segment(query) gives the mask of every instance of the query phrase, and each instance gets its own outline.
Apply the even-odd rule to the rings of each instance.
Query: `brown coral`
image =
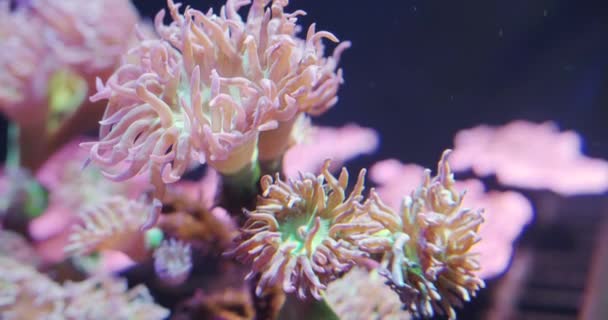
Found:
[[[253,306],[251,295],[245,290],[237,288],[226,287],[213,293],[204,292],[202,289],[198,289],[192,297],[180,304],[172,318],[178,320],[194,319],[207,320],[223,319],[228,320],[250,320],[256,318],[256,311]]]

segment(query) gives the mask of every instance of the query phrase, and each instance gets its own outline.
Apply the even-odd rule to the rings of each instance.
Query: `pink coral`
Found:
[[[34,15],[44,20],[47,30],[47,38],[51,48],[61,62],[86,74],[96,75],[102,72],[107,72],[117,65],[131,38],[136,24],[139,18],[135,7],[128,0],[100,0],[90,1],[68,0],[29,0],[27,5]]]
[[[136,261],[147,257],[147,252],[145,234],[143,227],[155,208],[140,201],[130,200],[117,196],[100,202],[96,205],[86,209],[80,213],[81,223],[74,225],[69,238],[69,242],[65,250],[72,254],[84,254],[99,250],[114,250],[123,252]]]
[[[608,191],[608,162],[600,159],[591,159],[581,153],[581,138],[576,132],[570,131],[560,132],[559,128],[553,123],[548,122],[540,124],[524,121],[515,121],[502,127],[480,126],[459,132],[455,138],[455,146],[452,163],[457,171],[471,169],[480,176],[495,174],[500,182],[506,185],[534,189],[548,189],[560,194],[567,195],[590,193],[602,193]]]
[[[82,168],[89,153],[78,146],[82,139],[74,139],[49,158],[37,172],[36,179],[49,190],[49,205],[42,215],[33,220],[30,225],[30,232],[35,240],[45,240],[67,230],[76,220],[78,212],[89,206],[93,206],[109,197],[123,195],[129,198],[134,198],[140,195],[148,186],[144,179],[134,179],[127,182],[117,182],[109,181],[103,177],[97,168]]]
[[[409,194],[413,191],[423,182],[424,170],[422,166],[415,164],[404,164],[396,159],[388,159],[377,162],[370,168],[369,172],[370,180],[378,185],[376,190],[386,204],[394,208],[398,208],[404,196]]]
[[[287,177],[296,178],[299,172],[317,172],[322,166],[325,160],[331,158],[333,169],[338,168],[346,161],[362,154],[369,154],[374,152],[378,146],[379,140],[377,133],[372,128],[365,128],[352,123],[339,128],[325,127],[312,127],[304,135],[303,141],[291,147],[286,153],[283,159],[283,170]]]
[[[530,223],[533,217],[533,207],[529,200],[520,193],[512,191],[486,191],[481,181],[475,180],[465,180],[456,184],[457,188],[466,191],[466,196],[463,202],[463,206],[484,208],[484,221],[479,230],[479,234],[483,241],[476,245],[474,251],[478,253],[481,267],[478,273],[480,277],[487,279],[498,275],[505,271],[510,262],[513,250],[513,243],[521,233],[524,226]]]
[[[109,99],[108,105],[101,125],[99,142],[88,144],[93,162],[102,167],[105,175],[115,180],[123,180],[148,171],[159,195],[163,193],[165,183],[177,182],[192,161],[206,161],[221,172],[227,174],[235,173],[257,158],[259,132],[276,129],[279,123],[288,123],[300,112],[319,114],[335,103],[337,87],[341,81],[341,72],[334,72],[341,52],[347,44],[339,45],[333,56],[325,59],[321,42],[323,38],[338,41],[333,35],[324,31],[316,32],[314,25],[310,27],[305,40],[295,37],[297,16],[303,12],[285,13],[286,1],[274,1],[267,9],[268,1],[258,0],[253,2],[245,22],[236,11],[249,2],[229,0],[218,15],[187,8],[183,14],[179,13],[180,5],[168,0],[169,11],[173,20],[170,25],[163,25],[164,10],[157,15],[155,22],[160,39],[140,39],[139,45],[132,49],[124,63],[110,78],[105,85],[98,81],[98,92],[92,100]]]
[[[43,23],[40,19],[32,18],[24,8],[19,8],[11,12],[8,1],[1,1],[0,6],[0,108],[11,120],[28,125],[35,119],[35,115],[44,119],[46,110],[36,110],[37,104],[47,98],[47,83],[55,66],[56,58],[47,56],[47,48],[44,42],[40,40],[40,36],[43,32]]]
[[[11,119],[25,126],[37,125],[46,120],[49,111],[45,106],[52,103],[50,94],[52,77],[57,74],[66,71],[91,83],[94,77],[107,73],[118,64],[121,54],[126,48],[135,24],[138,20],[138,15],[129,0],[98,0],[90,1],[68,0],[31,0],[18,5],[14,11],[9,9],[10,1],[2,1],[0,7],[0,110],[4,111]]]
[[[21,235],[13,231],[0,229],[0,256],[5,256],[15,260],[25,265],[30,265],[37,268],[41,263],[41,259],[28,241]]]

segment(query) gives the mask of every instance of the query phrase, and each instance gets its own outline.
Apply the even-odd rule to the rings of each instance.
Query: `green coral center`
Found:
[[[77,74],[68,70],[61,70],[54,73],[49,80],[48,93],[48,100],[50,112],[49,127],[53,129],[58,126],[61,121],[66,115],[70,114],[80,106],[84,102],[88,88],[88,86],[85,80]]]
[[[316,208],[307,210],[300,210],[296,207],[293,213],[287,216],[291,217],[281,225],[280,230],[282,236],[283,244],[296,243],[295,249],[291,252],[293,256],[302,255],[312,255],[316,249],[328,235],[331,223],[330,220],[321,218],[319,230],[313,235],[311,248],[311,252],[307,252],[306,246],[306,238],[308,238],[315,225],[315,221],[318,216]]]

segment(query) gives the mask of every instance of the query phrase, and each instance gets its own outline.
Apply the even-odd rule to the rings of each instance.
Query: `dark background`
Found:
[[[584,135],[586,152],[596,157],[608,158],[608,7],[607,1],[509,0],[474,0],[470,1],[418,0],[353,1],[341,0],[296,0],[290,2],[289,11],[304,9],[309,15],[301,20],[306,29],[311,22],[317,22],[317,29],[331,31],[342,40],[351,40],[354,46],[343,54],[342,65],[346,82],[339,92],[340,102],[328,113],[314,121],[319,124],[338,125],[353,122],[376,128],[382,136],[380,151],[372,158],[362,158],[355,163],[360,166],[368,165],[377,159],[396,157],[403,161],[433,166],[444,148],[451,147],[454,134],[459,130],[483,123],[500,125],[515,119],[527,119],[535,121],[555,120],[564,129],[573,129]],[[143,15],[151,17],[167,5],[165,0],[134,0]],[[184,1],[205,12],[210,6],[218,10],[224,0],[204,1]]]

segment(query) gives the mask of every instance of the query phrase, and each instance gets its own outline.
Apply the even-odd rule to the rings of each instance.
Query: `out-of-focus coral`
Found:
[[[88,255],[75,255],[70,257],[71,264],[80,272],[82,272],[89,276],[105,276],[126,270],[126,269],[135,265],[135,262],[127,255],[120,251],[106,250],[101,250]],[[57,250],[63,251],[63,247],[57,248]]]
[[[365,169],[361,171],[350,195],[346,196],[345,192],[348,182],[348,172],[344,168],[337,179],[329,171],[330,161],[326,161],[319,176],[308,173],[302,175],[297,179],[289,179],[286,183],[278,177],[264,176],[261,181],[263,195],[259,200],[255,211],[247,213],[248,219],[243,228],[238,247],[230,253],[245,263],[251,263],[252,272],[247,276],[252,279],[256,274],[261,274],[256,290],[256,295],[262,295],[265,289],[274,285],[282,285],[285,292],[296,292],[301,299],[310,294],[317,299],[321,299],[322,293],[328,283],[340,274],[349,270],[358,258],[366,255],[353,245],[352,236],[361,232],[361,226],[356,220],[364,186]]]
[[[109,181],[103,177],[97,168],[82,168],[89,153],[78,146],[80,139],[76,139],[67,144],[42,164],[35,177],[48,191],[48,205],[41,214],[30,221],[28,228],[29,234],[34,241],[37,249],[45,263],[55,263],[67,258],[63,248],[69,242],[69,234],[74,224],[78,223],[79,213],[89,208],[94,207],[112,197],[123,196],[134,198],[141,194],[145,189],[149,187],[145,179],[133,179],[129,181],[119,182]],[[88,265],[87,272],[96,273],[106,273],[132,264],[131,260],[120,257],[111,252],[103,252],[99,257],[85,263],[86,257],[82,257],[83,263]],[[92,266],[91,261],[95,262]]]
[[[108,277],[92,278],[79,283],[68,282],[61,286],[29,266],[21,264],[17,261],[9,258],[0,256],[0,267],[3,271],[0,275],[0,288],[6,288],[10,290],[0,290],[0,315],[5,319],[100,319],[110,317],[114,319],[163,319],[170,314],[167,310],[155,304],[146,287],[139,285],[129,290],[125,281]]]
[[[342,80],[340,71],[335,72],[340,54],[349,43],[342,43],[336,48],[332,57],[324,57],[322,38],[338,41],[330,32],[315,32],[314,24],[310,27],[305,40],[297,38],[297,16],[304,12],[284,13],[285,1],[273,1],[267,9],[268,1],[256,0],[251,6],[245,22],[237,12],[248,2],[229,0],[218,15],[187,8],[182,15],[173,1],[167,1],[173,22],[163,26],[164,10],[157,15],[155,22],[160,39],[143,39],[129,54],[124,63],[105,84],[98,82],[98,92],[92,100],[109,99],[100,131],[100,141],[89,144],[92,160],[102,168],[107,177],[116,180],[127,179],[141,172],[148,172],[159,196],[163,194],[164,184],[178,181],[192,160],[205,161],[224,174],[236,173],[266,153],[282,154],[286,147],[289,135],[268,133],[260,138],[258,132],[273,130],[290,131],[280,127],[291,125],[299,112],[320,114],[335,103],[337,87]]]
[[[65,0],[29,0],[26,5],[34,14],[45,22],[47,42],[61,62],[86,74],[95,75],[109,71],[118,64],[121,56],[127,47],[139,18],[136,10],[130,1],[122,0],[99,0],[93,1]]]
[[[77,137],[64,146],[50,157],[37,172],[36,177],[44,186],[53,191],[52,200],[66,204],[71,209],[77,209],[95,203],[94,199],[101,199],[117,195],[123,195],[129,198],[136,197],[149,188],[147,179],[133,179],[126,182],[117,183],[104,178],[97,168],[83,166],[88,158],[89,153],[78,145],[85,139]]]
[[[168,310],[160,306],[155,304],[153,299],[148,290],[145,286],[139,285],[129,289],[125,280],[105,276],[105,277],[94,277],[81,282],[68,282],[63,286],[67,296],[67,302],[64,311],[64,316],[69,319],[101,319],[110,317],[114,319],[165,319],[169,314]]]
[[[19,210],[29,218],[33,218],[38,216],[43,213],[48,203],[48,194],[44,187],[39,184],[29,171],[26,169],[7,166],[5,170],[0,170],[0,189],[2,196],[0,196],[0,220],[11,211]]]
[[[153,205],[146,204],[142,201],[130,200],[119,196],[108,199],[80,213],[81,223],[75,225],[70,235],[68,244],[65,249],[69,254],[85,254],[99,250],[114,250],[123,252],[136,261],[146,258],[149,252],[146,246],[146,232],[142,228],[154,210]]]
[[[424,167],[416,164],[405,164],[396,159],[388,159],[379,161],[372,165],[369,171],[370,180],[377,184],[376,191],[381,197],[385,203],[395,209],[399,208],[404,196],[408,195],[419,187],[423,183],[424,173]]]
[[[524,121],[515,121],[501,127],[481,126],[461,131],[457,134],[454,142],[455,146],[452,161],[455,170],[460,171],[470,169],[479,176],[485,176],[495,174],[500,183],[511,186],[534,189],[547,189],[563,195],[570,195],[588,193],[602,193],[608,191],[608,162],[600,159],[589,158],[581,153],[582,139],[576,132],[570,131],[561,132],[555,123],[548,122],[540,124]]]
[[[456,182],[456,188],[466,191],[466,196],[463,201],[463,206],[470,208],[484,208],[484,222],[481,226],[478,233],[483,240],[476,245],[473,251],[479,255],[480,268],[477,274],[482,278],[487,279],[499,275],[506,270],[511,260],[514,242],[521,233],[523,228],[532,221],[534,211],[532,205],[528,199],[520,193],[512,191],[486,191],[482,181],[472,179]]]
[[[221,253],[232,245],[232,241],[238,232],[238,227],[235,222],[222,207],[214,206],[214,196],[216,192],[218,180],[216,172],[212,171],[207,173],[202,180],[196,182],[186,181],[180,181],[170,187],[164,200],[164,207],[158,225],[166,234],[191,243],[196,243],[205,247],[200,249],[215,251],[217,254]]]
[[[41,264],[41,260],[34,248],[32,247],[24,237],[17,233],[9,230],[0,229],[0,256],[5,256],[15,260],[23,264],[32,266],[36,268]]]
[[[95,76],[100,76],[111,71],[118,63],[122,54],[126,49],[138,18],[136,11],[129,0],[98,0],[92,1],[64,0],[33,0],[21,1],[13,11],[9,7],[10,1],[3,1],[0,5],[0,60],[0,102],[0,108],[13,120],[26,125],[39,117],[46,117],[48,110],[44,107],[51,103],[46,98],[52,98],[53,93],[49,91],[52,77],[56,74],[69,71],[77,77],[88,78],[91,83]]]
[[[403,309],[403,305],[398,296],[393,293],[389,287],[385,284],[386,280],[376,270],[369,271],[364,268],[356,267],[347,273],[341,278],[336,280],[328,285],[325,296],[327,302],[341,319],[356,320],[406,320],[411,318],[410,313]]]
[[[220,189],[221,178],[218,172],[211,167],[207,167],[204,176],[197,181],[180,180],[179,182],[171,185],[164,200],[165,203],[169,203],[180,208],[176,208],[175,212],[184,211],[188,211],[201,220],[205,220],[204,224],[212,229],[219,230],[224,230],[232,233],[237,231],[236,225],[226,210],[216,204]],[[184,219],[189,220],[191,218],[181,218],[165,216],[163,221],[171,220],[184,220],[184,221],[178,224],[188,224]],[[208,219],[208,214],[212,215],[214,219]],[[198,234],[207,234],[210,232],[198,232]],[[171,203],[176,200],[180,203]],[[184,235],[186,238],[190,238]]]
[[[45,275],[38,273],[35,268],[25,265],[18,261],[5,256],[0,256],[0,287],[10,289],[6,291],[2,290],[2,299],[8,303],[0,305],[0,314],[3,319],[61,319],[65,304],[64,300],[65,294],[63,288]]]
[[[179,320],[187,320],[191,319],[210,320],[220,319],[231,320],[249,320],[254,319],[256,315],[251,296],[247,291],[234,288],[225,288],[215,293],[205,293],[202,289],[197,290],[193,297],[185,301],[177,308],[176,313],[172,315],[172,319]]]
[[[533,209],[529,200],[519,193],[512,191],[486,191],[481,181],[473,179],[462,181],[455,181],[455,187],[460,190],[466,191],[466,196],[463,201],[463,206],[470,208],[484,208],[484,222],[479,229],[479,234],[483,241],[476,245],[472,251],[479,254],[480,268],[477,274],[482,278],[487,279],[502,273],[508,266],[513,250],[513,242],[520,234],[524,226],[531,221],[533,214]],[[395,210],[399,207],[404,195],[409,194],[423,183],[424,171],[423,167],[413,164],[403,164],[395,159],[379,161],[370,168],[370,179],[379,185],[376,190],[386,204]]]
[[[0,222],[10,205],[10,197],[8,196],[12,186],[10,180],[2,168],[0,168],[0,194],[3,194],[0,198]]]
[[[283,159],[283,171],[287,177],[296,178],[299,172],[317,172],[322,166],[326,159],[332,159],[332,169],[337,169],[345,162],[360,155],[373,153],[377,148],[379,141],[376,131],[370,128],[361,127],[355,124],[349,124],[340,128],[324,127],[313,127],[303,134],[307,135],[301,143],[296,144],[287,151]]]
[[[69,229],[72,224],[76,222],[79,212],[104,201],[109,198],[120,195],[130,198],[134,198],[141,194],[148,186],[146,179],[134,179],[122,182],[113,182],[104,178],[98,168],[89,167],[83,168],[89,152],[78,146],[82,139],[76,139],[66,145],[48,159],[37,172],[36,179],[49,190],[49,205],[43,215],[33,220],[29,229],[31,236],[37,240],[45,240]]]
[[[10,1],[1,1],[0,7],[0,110],[12,120],[27,126],[39,122],[38,118],[45,119],[48,111],[46,108],[38,109],[40,102],[47,98],[47,88],[49,79],[57,63],[56,57],[48,54],[48,46],[41,37],[45,30],[43,21],[37,17],[32,17],[31,13],[25,8],[21,7],[15,10],[10,10]]]
[[[164,282],[171,285],[177,285],[183,283],[188,277],[192,267],[191,249],[189,244],[183,242],[172,238],[173,239],[166,240],[154,251],[154,265],[157,276]]]
[[[179,198],[193,202],[197,202],[202,206],[206,208],[211,208],[214,206],[219,190],[221,179],[219,173],[215,170],[213,168],[207,167],[205,173],[202,178],[196,181],[182,180],[172,185],[168,192],[171,195],[179,196]]]
[[[119,62],[122,54],[127,48],[134,35],[134,29],[139,17],[130,0],[95,0],[89,1],[67,0],[32,0],[16,2],[14,10],[10,8],[11,1],[1,1],[0,6],[0,110],[13,122],[10,126],[18,129],[19,150],[10,150],[20,154],[20,165],[35,172],[45,159],[73,137],[95,128],[103,110],[102,104],[88,103],[85,98],[94,84],[96,77],[107,78]]]
[[[380,269],[382,275],[386,276],[392,289],[396,291],[409,310],[416,316],[430,317],[437,313],[445,315],[452,320],[456,318],[454,307],[462,305],[462,301],[469,301],[485,283],[476,274],[479,264],[474,253],[470,251],[473,245],[479,241],[478,229],[482,222],[481,212],[461,207],[464,193],[459,193],[454,186],[455,181],[446,159],[450,151],[445,151],[439,164],[437,176],[431,178],[430,170],[425,170],[424,181],[419,188],[403,199],[400,210],[396,211],[384,204],[375,191],[372,191],[370,197],[366,203],[367,211],[372,219],[382,224],[386,228],[371,236],[363,238],[359,243],[361,247],[371,253],[384,253],[387,269]]]

